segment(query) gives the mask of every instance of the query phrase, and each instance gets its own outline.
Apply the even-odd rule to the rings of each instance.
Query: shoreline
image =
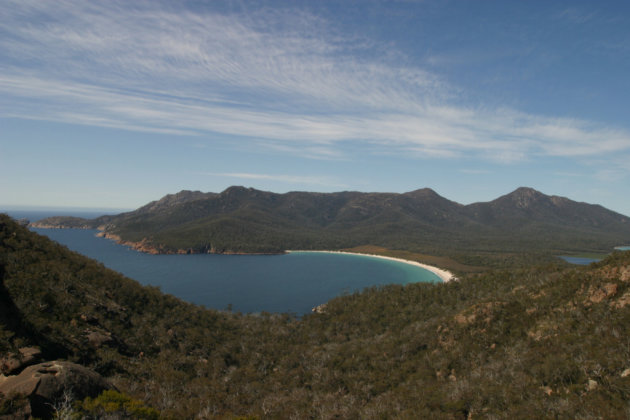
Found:
[[[97,231],[95,236],[111,240],[120,245],[126,246],[135,251],[155,255],[182,254],[203,254],[234,255],[278,255],[287,254],[293,252],[301,252],[341,254],[370,257],[383,259],[411,265],[422,268],[433,273],[444,283],[458,279],[450,271],[416,261],[376,254],[371,254],[345,251],[323,250],[287,250],[275,253],[247,253],[227,251],[228,252],[197,252],[192,249],[178,249],[175,251],[168,251],[154,245],[149,244],[146,238],[137,242],[123,240],[118,235],[110,233],[104,230],[103,226],[99,226],[95,228],[85,226],[77,227],[65,226],[39,225],[35,222],[29,226],[42,229],[92,229]]]
[[[450,271],[426,264],[411,260],[407,260],[400,258],[386,256],[375,254],[370,254],[353,252],[343,251],[321,250],[287,250],[286,253],[299,252],[342,254],[371,257],[389,260],[407,264],[419,267],[431,272],[437,276],[444,283],[458,279]]]

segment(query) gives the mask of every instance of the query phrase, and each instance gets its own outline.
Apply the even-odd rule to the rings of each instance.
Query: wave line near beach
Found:
[[[287,250],[286,253],[297,252],[326,253],[364,256],[389,260],[412,265],[425,269],[433,273],[437,276],[444,282],[448,282],[457,279],[450,271],[426,264],[415,261],[392,257],[375,254],[369,254],[343,251],[321,250]]]

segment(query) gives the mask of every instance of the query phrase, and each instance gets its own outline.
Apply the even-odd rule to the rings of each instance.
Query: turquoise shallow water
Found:
[[[439,278],[429,271],[408,264],[365,256],[330,253],[293,252],[285,255],[152,255],[140,253],[107,239],[95,237],[97,231],[72,229],[32,229],[38,233],[43,234],[73,250],[100,261],[106,266],[138,281],[143,284],[157,286],[163,291],[190,302],[216,309],[227,309],[229,304],[232,310],[246,313],[267,312],[287,312],[299,315],[310,312],[312,308],[342,294],[355,292],[368,287],[389,284],[406,284],[412,282],[440,282]],[[14,212],[13,217],[26,217],[33,221],[48,215],[22,212]],[[95,217],[91,213],[85,217]]]

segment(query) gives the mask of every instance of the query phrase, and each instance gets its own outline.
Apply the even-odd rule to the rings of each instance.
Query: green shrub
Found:
[[[77,410],[84,416],[91,418],[100,418],[116,414],[125,418],[130,418],[144,420],[156,420],[160,418],[160,412],[153,408],[146,406],[144,402],[133,398],[127,395],[114,390],[106,390],[97,397],[93,398],[88,397],[77,405]]]

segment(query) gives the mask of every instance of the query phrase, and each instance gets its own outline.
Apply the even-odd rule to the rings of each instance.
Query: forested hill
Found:
[[[630,317],[630,252],[617,253],[590,267],[546,266],[468,276],[451,283],[395,285],[375,288],[329,301],[323,311],[298,320],[283,314],[244,315],[202,309],[141,285],[18,225],[6,216],[0,217],[0,374],[0,406],[0,418],[27,418],[26,413],[38,407],[44,419],[56,410],[60,418],[110,418],[169,419],[404,418],[457,419],[480,418],[627,418],[630,398],[630,357],[626,338]],[[118,391],[105,391],[98,398],[85,387],[85,378],[100,374]],[[89,370],[71,378],[51,373],[55,366],[68,366],[61,359],[80,364]],[[32,382],[20,382],[27,375]],[[29,376],[40,365],[37,375]],[[40,395],[47,390],[47,400]]]
[[[71,218],[52,218],[41,221],[35,226],[56,227],[97,227],[130,243],[140,244],[139,249],[161,252],[235,252],[254,253],[281,252],[288,249],[338,249],[367,245],[432,254],[450,254],[478,252],[559,252],[610,251],[614,246],[630,241],[630,218],[596,205],[576,202],[566,198],[546,195],[529,188],[520,188],[509,194],[490,202],[462,205],[442,197],[430,189],[422,189],[402,194],[346,192],[332,193],[293,192],[279,194],[240,187],[231,187],[219,194],[184,191],[163,198],[132,212],[90,220]]]

